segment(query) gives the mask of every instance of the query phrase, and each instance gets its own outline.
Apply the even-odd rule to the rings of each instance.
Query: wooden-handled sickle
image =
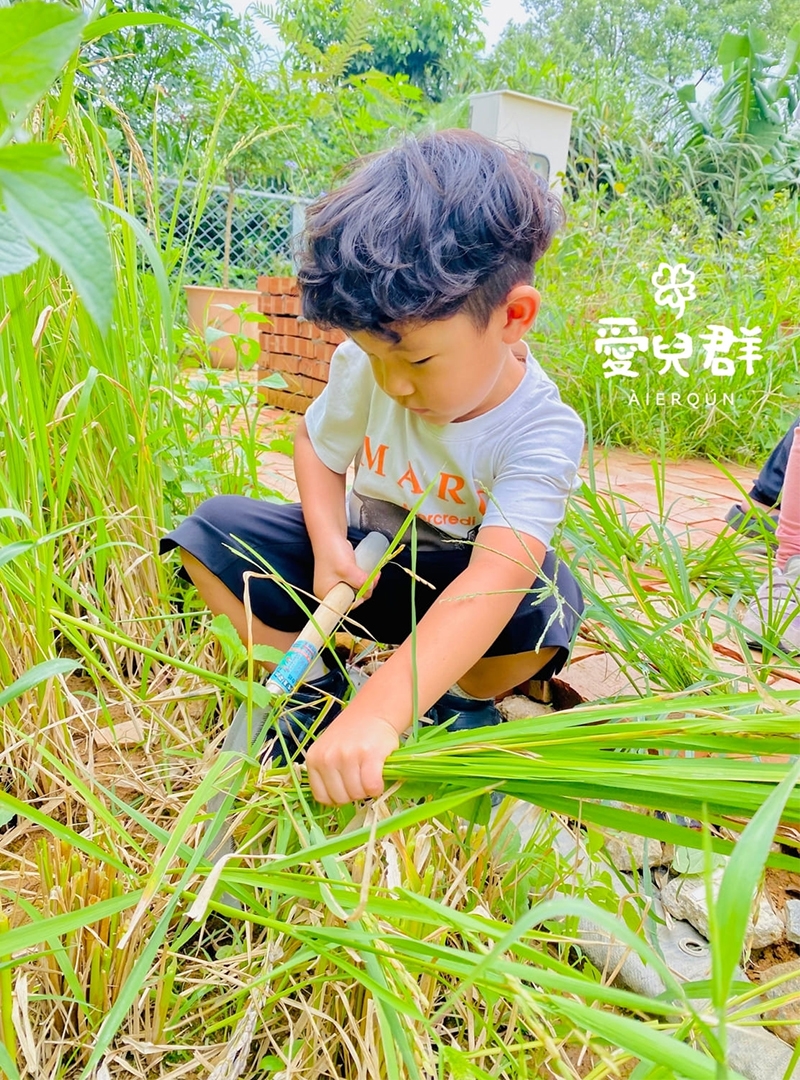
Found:
[[[338,582],[323,598],[293,645],[272,673],[267,683],[267,690],[277,696],[285,696],[293,691],[341,620],[345,616],[355,600],[356,592],[348,583]],[[230,752],[242,757],[246,756],[259,735],[270,713],[270,708],[254,707],[248,724],[248,702],[243,702],[237,710],[219,752]],[[389,539],[381,533],[371,531],[355,548],[355,560],[360,569],[368,573],[372,572],[388,549]],[[212,863],[217,863],[223,856],[232,854],[234,849],[229,835],[230,821],[223,822],[209,839],[207,850]],[[234,776],[228,786],[221,789],[208,801],[207,808],[211,815],[216,815],[239,778]],[[233,906],[240,907],[236,899],[226,895],[223,900]]]
[[[355,599],[356,591],[346,582],[338,582],[324,597],[294,643],[274,670],[267,684],[267,690],[275,695],[292,693],[313,661],[342,618],[347,614]],[[389,538],[378,532],[370,532],[355,548],[355,560],[360,569],[369,573],[376,567],[388,548]]]

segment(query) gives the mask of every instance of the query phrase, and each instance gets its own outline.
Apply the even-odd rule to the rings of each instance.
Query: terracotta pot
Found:
[[[262,324],[245,320],[240,326],[240,318],[232,309],[246,302],[250,311],[258,312],[260,292],[256,290],[232,289],[205,286],[187,285],[185,289],[190,327],[204,337],[208,325],[230,333],[239,333],[258,342]],[[230,338],[223,338],[208,346],[208,350],[212,366],[234,370],[237,365],[236,349]]]

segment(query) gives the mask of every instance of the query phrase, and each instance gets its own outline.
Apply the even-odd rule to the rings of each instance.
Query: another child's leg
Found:
[[[771,507],[777,505],[782,499],[782,490],[784,489],[793,437],[800,423],[800,416],[790,427],[787,432],[773,450],[761,470],[750,492],[750,497],[756,502]]]
[[[748,502],[737,503],[730,507],[725,519],[734,530],[745,535],[761,538],[775,532],[778,516],[775,509],[781,501],[786,475],[789,455],[794,433],[800,423],[799,417],[792,425],[773,450],[764,464],[748,495]],[[773,512],[765,514],[760,512],[764,510]],[[754,513],[754,507],[759,509]]]
[[[785,570],[788,560],[800,554],[800,427],[795,427],[792,443],[788,454],[779,522],[776,534],[779,544],[776,558],[780,569]]]
[[[779,630],[781,647],[786,651],[800,652],[800,428],[796,426],[787,459],[781,507],[777,529],[778,549],[772,574],[760,586],[755,597],[749,604],[743,618],[744,628],[757,635],[764,635],[769,627]]]

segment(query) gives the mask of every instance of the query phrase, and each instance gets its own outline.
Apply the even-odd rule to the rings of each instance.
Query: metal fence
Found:
[[[199,219],[194,221],[197,183],[161,178],[159,182],[160,195],[159,212],[162,227],[166,229],[175,214],[173,245],[188,245],[185,280],[197,284],[238,288],[254,288],[258,274],[291,275],[294,269],[292,242],[302,229],[305,209],[310,201],[288,192],[217,186],[211,188]]]

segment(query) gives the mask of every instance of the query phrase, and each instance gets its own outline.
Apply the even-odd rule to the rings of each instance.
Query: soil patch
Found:
[[[765,973],[775,966],[790,961],[800,961],[800,952],[797,945],[785,941],[767,947],[761,950],[754,950],[745,968],[746,975],[755,982],[760,982]]]

